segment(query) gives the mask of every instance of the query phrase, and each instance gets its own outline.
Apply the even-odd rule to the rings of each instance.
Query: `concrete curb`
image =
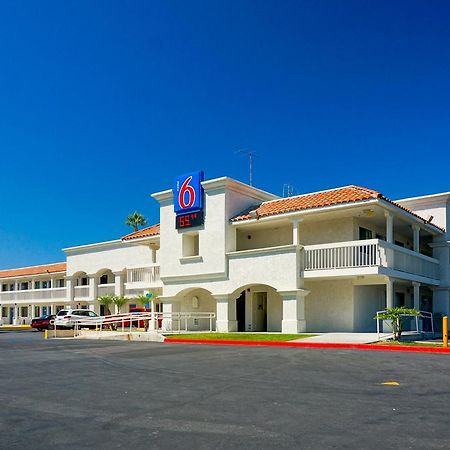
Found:
[[[364,350],[379,351],[402,352],[414,352],[437,353],[450,353],[450,348],[445,348],[425,346],[414,346],[398,345],[394,346],[373,344],[356,344],[334,343],[308,343],[294,342],[248,341],[214,340],[202,340],[175,338],[173,339],[166,339],[164,343],[187,344],[214,345],[228,345],[251,346],[287,347],[326,349],[341,349]]]

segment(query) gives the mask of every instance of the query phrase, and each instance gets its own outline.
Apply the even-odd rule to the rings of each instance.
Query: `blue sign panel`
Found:
[[[186,174],[175,179],[174,194],[174,210],[177,215],[183,214],[194,211],[201,211],[203,208],[203,196],[204,198],[203,188],[201,184],[204,178],[203,170]]]

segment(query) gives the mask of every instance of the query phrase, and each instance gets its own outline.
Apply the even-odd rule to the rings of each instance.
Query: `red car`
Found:
[[[32,319],[31,326],[32,328],[36,328],[38,331],[42,331],[45,329],[53,329],[53,325],[49,323],[51,322],[50,321],[54,320],[55,316],[56,315],[45,315],[38,318]]]

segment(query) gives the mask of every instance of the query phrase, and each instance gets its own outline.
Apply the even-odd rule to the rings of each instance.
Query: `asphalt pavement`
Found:
[[[365,449],[450,448],[450,356],[445,354],[399,353],[347,350],[192,345],[110,341],[45,340],[39,332],[0,332],[0,449],[7,449],[241,449]]]

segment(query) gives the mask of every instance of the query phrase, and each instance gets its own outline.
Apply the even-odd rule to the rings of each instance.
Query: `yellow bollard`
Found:
[[[44,330],[44,339],[48,339],[48,330],[46,330],[48,329]]]
[[[444,316],[443,319],[442,325],[443,335],[443,347],[446,348],[448,347],[448,316]]]

